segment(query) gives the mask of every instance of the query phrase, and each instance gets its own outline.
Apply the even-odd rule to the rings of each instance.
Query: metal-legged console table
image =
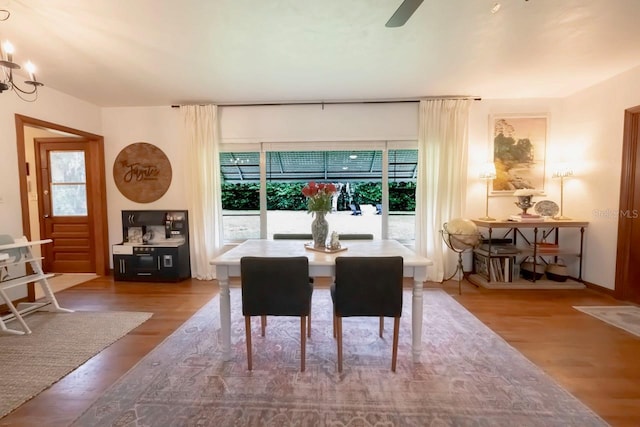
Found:
[[[480,274],[476,272],[469,277],[469,281],[477,285],[490,288],[554,289],[565,288],[583,288],[582,278],[584,234],[589,222],[574,220],[550,220],[516,222],[496,220],[498,221],[473,220],[477,227],[488,231],[488,247],[486,251],[475,250],[488,260],[486,274]],[[546,257],[552,257],[555,261],[562,256],[568,256],[577,257],[578,267],[578,273],[577,280],[569,280],[565,283],[534,279],[530,281],[514,277],[512,269],[516,257],[523,257],[533,259],[534,273],[535,278],[536,260]],[[547,251],[539,249],[540,243],[550,238],[556,247],[560,242],[559,234],[560,229],[574,229],[579,232],[577,249]],[[518,237],[523,241],[517,253],[511,254],[502,254],[494,253],[491,248],[491,242],[494,237],[493,232],[497,229],[507,230],[498,237],[502,238],[511,237],[514,245],[518,245]],[[512,270],[503,275],[503,280],[497,281],[493,279],[492,271],[493,267],[491,259],[510,260],[507,264],[500,264]],[[533,234],[532,241],[522,233],[526,229],[532,230]]]

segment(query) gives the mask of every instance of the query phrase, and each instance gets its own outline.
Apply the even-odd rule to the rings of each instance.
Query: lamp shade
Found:
[[[558,163],[553,170],[553,176],[554,178],[558,178],[572,176],[573,174],[573,169],[566,163]]]
[[[564,178],[568,177],[573,175],[573,170],[568,164],[564,163],[558,163],[553,170],[553,178],[560,178],[560,215],[553,218],[559,220],[568,220],[572,218],[564,216],[564,211],[563,207],[564,203]]]
[[[485,179],[489,180],[494,179],[497,177],[496,172],[495,163],[491,162],[486,162],[488,163],[483,164],[480,170],[479,177],[481,179]]]

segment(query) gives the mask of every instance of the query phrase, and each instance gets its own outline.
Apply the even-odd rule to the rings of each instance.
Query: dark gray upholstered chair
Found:
[[[312,235],[303,233],[274,233],[273,240],[281,240],[285,239],[292,240],[312,240]],[[373,234],[351,234],[347,233],[345,234],[339,234],[339,240],[373,240],[374,238]]]
[[[338,236],[340,241],[345,240],[373,240],[374,238],[373,234],[339,234]]]
[[[251,328],[251,316],[261,316],[261,333],[265,337],[266,316],[270,315],[279,316],[300,316],[301,348],[301,371],[305,371],[306,347],[306,328],[310,334],[310,306],[313,287],[309,280],[308,258],[301,256],[299,257],[241,257],[242,312],[245,317],[248,369],[252,371]]]
[[[298,234],[294,233],[274,233],[273,238],[273,240],[312,240],[312,234],[308,234],[302,233]]]
[[[402,310],[403,258],[399,256],[383,257],[348,257],[344,256],[336,258],[335,282],[332,286],[331,290],[334,312],[334,335],[337,340],[338,364],[338,371],[342,373],[342,317],[361,316],[371,316],[380,317],[380,337],[382,337],[384,326],[384,317],[394,317],[394,323],[392,362],[391,370],[395,373],[396,367],[399,325]]]
[[[310,241],[313,239],[312,234],[298,233],[274,233],[273,240],[303,240]],[[310,277],[309,279],[310,283],[314,284],[314,278]],[[309,332],[308,336],[310,337],[310,326],[309,328]],[[310,316],[309,318],[309,325],[310,323]]]

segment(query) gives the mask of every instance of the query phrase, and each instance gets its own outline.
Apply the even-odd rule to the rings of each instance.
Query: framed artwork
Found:
[[[494,161],[496,169],[496,179],[493,180],[492,195],[511,195],[516,189],[533,189],[544,193],[545,175],[545,156],[548,133],[548,114],[533,114],[519,115],[499,114],[490,116],[489,128]]]

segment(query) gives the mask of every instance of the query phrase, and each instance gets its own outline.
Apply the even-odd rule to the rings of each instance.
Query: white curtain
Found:
[[[428,270],[428,280],[440,282],[454,272],[457,262],[457,256],[447,249],[440,234],[443,223],[462,215],[466,192],[468,129],[468,115],[471,99],[434,99],[420,101],[418,148],[418,171],[416,189],[416,251],[432,260],[434,264]]]
[[[187,105],[181,107],[181,112],[183,124],[183,137],[187,163],[186,188],[187,203],[189,212],[191,254],[191,267],[192,277],[202,280],[210,280],[215,278],[215,268],[208,263],[222,251],[223,241],[221,187],[219,156],[220,135],[217,105]]]

